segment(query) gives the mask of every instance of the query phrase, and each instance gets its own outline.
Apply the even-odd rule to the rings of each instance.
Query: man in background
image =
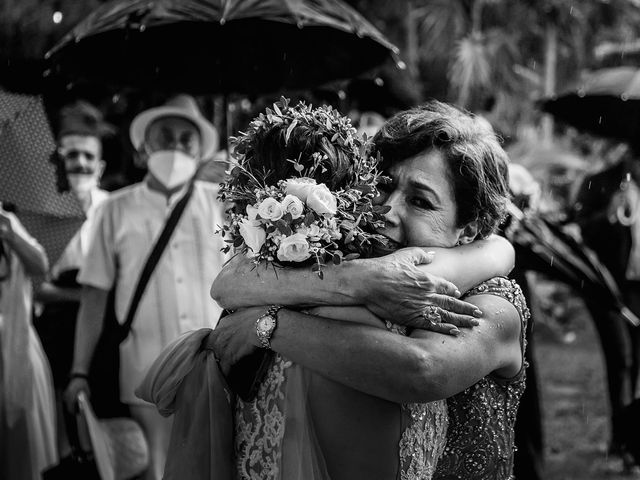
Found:
[[[193,98],[181,94],[161,106],[144,111],[134,119],[130,128],[131,141],[148,168],[148,173],[143,182],[129,186],[113,194],[99,209],[90,241],[87,257],[78,278],[83,288],[79,315],[71,380],[65,394],[68,409],[74,409],[79,391],[89,392],[87,380],[91,360],[103,326],[102,321],[110,291],[115,288],[115,314],[120,323],[124,322],[136,284],[150,252],[174,207],[189,191],[189,187],[202,162],[212,157],[218,146],[218,138],[215,128],[201,114]],[[194,180],[192,194],[180,219],[160,258],[141,299],[128,336],[120,346],[120,400],[129,406],[133,418],[141,424],[149,443],[150,465],[145,478],[154,480],[162,477],[170,437],[171,419],[162,418],[152,405],[137,399],[134,392],[152,362],[167,344],[186,331],[216,325],[222,309],[208,296],[209,288],[226,259],[220,249],[225,245],[221,237],[213,234],[217,226],[224,223],[224,206],[217,200],[218,184]]]

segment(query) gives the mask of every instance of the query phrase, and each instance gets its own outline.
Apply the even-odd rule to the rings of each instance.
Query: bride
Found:
[[[505,380],[504,384],[517,383],[522,375],[521,316],[511,302],[495,296],[495,290],[518,292],[498,280],[475,291],[469,301],[491,314],[482,317],[483,324],[463,334],[451,337],[383,322],[362,307],[320,308],[304,313],[291,309],[271,309],[271,317],[278,322],[266,344],[278,353],[271,362],[254,400],[235,400],[235,473],[241,478],[431,478],[444,447],[448,413],[443,399],[493,374]],[[488,236],[500,219],[506,193],[505,156],[491,133],[468,116],[442,104],[432,103],[420,111],[407,112],[423,122],[414,131],[414,144],[403,142],[413,153],[404,157],[382,156],[393,181],[382,196],[391,209],[382,232],[397,246],[426,245],[451,247]],[[374,271],[382,277],[400,262],[411,268],[411,251],[401,251],[387,258],[346,263],[344,268],[331,269],[322,280],[299,269],[278,271],[276,280],[264,269],[254,270],[244,262],[232,262],[214,284],[213,293],[225,306],[240,307],[253,303],[324,304],[366,304],[389,321],[402,322],[393,314],[408,304],[394,290],[388,290],[386,307],[375,305],[344,282],[345,278],[364,284]],[[232,364],[262,345],[255,331],[256,320],[264,318],[265,306],[240,310],[225,319],[218,329],[201,340],[200,353],[213,349],[225,373]],[[486,262],[485,253],[496,246],[474,245],[437,253],[435,264],[442,263],[468,281],[476,283],[495,274],[496,262]],[[462,324],[459,318],[432,304],[419,325],[420,315],[409,316],[408,326],[441,329],[435,322],[441,317]],[[188,381],[170,401],[178,417],[189,401]],[[278,162],[275,146],[256,141],[268,154],[256,148],[254,160]],[[156,380],[171,363],[166,355],[148,375],[154,385],[167,385]],[[313,152],[318,136],[297,127],[291,135],[301,134]],[[178,451],[166,468],[170,477],[181,456]],[[463,169],[449,167],[448,162],[467,161]],[[449,173],[467,170],[463,182]],[[473,153],[468,158],[454,154],[463,150]],[[283,166],[277,178],[291,176]],[[162,400],[153,389],[145,396]],[[335,180],[339,168],[326,174]],[[500,335],[493,334],[495,324],[500,326]],[[191,416],[190,425],[203,425]],[[396,121],[396,127],[407,121],[406,117]],[[178,449],[187,436],[173,444]],[[423,310],[419,302],[413,302],[417,311]],[[326,295],[330,288],[337,290],[335,295]],[[279,157],[279,166],[290,155]],[[454,310],[462,304],[450,301]],[[465,326],[477,323],[466,318]]]

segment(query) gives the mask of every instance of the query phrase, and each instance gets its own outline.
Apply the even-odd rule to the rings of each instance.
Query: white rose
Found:
[[[304,206],[301,200],[297,197],[293,195],[286,195],[281,203],[283,209],[285,213],[291,213],[292,219],[296,219],[302,216],[304,210]]]
[[[258,209],[255,207],[251,205],[247,205],[246,210],[247,215],[249,220],[251,221],[256,220],[258,213]]]
[[[269,197],[264,199],[258,207],[258,213],[263,219],[267,219],[273,221],[279,220],[283,216],[284,212],[281,204],[274,198]]]
[[[276,256],[282,261],[302,262],[311,256],[308,243],[305,236],[299,233],[296,233],[283,239],[282,239]]]
[[[248,248],[252,251],[253,255],[257,255],[264,244],[266,240],[266,231],[261,227],[259,222],[243,219],[239,226],[239,232]]]
[[[300,199],[301,201],[306,202],[309,191],[316,185],[316,181],[313,179],[305,177],[300,178],[296,178],[290,179],[285,182],[285,193],[288,195],[292,195]]]
[[[337,211],[337,200],[325,184],[320,184],[312,187],[308,194],[306,202],[309,207],[319,214],[327,214],[334,215]]]

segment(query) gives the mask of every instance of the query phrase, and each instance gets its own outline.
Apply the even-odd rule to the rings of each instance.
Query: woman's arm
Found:
[[[454,284],[439,277],[444,277],[454,282],[464,291],[491,277],[508,273],[514,266],[514,252],[510,243],[502,237],[492,236],[491,238],[451,249],[439,248],[429,249],[434,255],[427,254],[427,249],[408,248],[384,257],[372,259],[360,259],[325,268],[323,280],[306,268],[276,270],[262,266],[257,267],[243,257],[238,256],[228,263],[212,284],[211,295],[222,306],[229,309],[272,303],[291,305],[364,305],[381,318],[392,318],[400,324],[418,327],[422,326],[422,313],[427,305],[433,305],[460,315],[445,320],[460,322],[464,327],[473,324],[467,316],[480,315],[475,307],[455,299],[460,293]]]
[[[16,217],[3,211],[0,204],[0,240],[5,241],[8,246],[15,252],[23,265],[28,275],[33,276],[44,276],[48,270],[48,260],[45,252],[41,245],[32,237],[28,233]]]
[[[380,328],[318,317],[288,310],[279,310],[277,326],[271,340],[272,348],[289,359],[335,381],[360,391],[395,402],[425,402],[446,398],[466,388],[492,372],[508,377],[516,374],[521,365],[520,332],[520,320],[518,312],[507,300],[491,295],[473,296],[470,301],[487,313],[478,327],[454,337],[427,331],[415,331],[410,338]],[[214,332],[214,350],[224,370],[258,346],[254,320],[264,313],[266,307],[255,307],[240,311],[224,319]]]

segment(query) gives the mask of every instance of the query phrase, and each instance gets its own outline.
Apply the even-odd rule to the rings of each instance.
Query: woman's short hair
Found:
[[[387,171],[392,165],[434,148],[443,155],[452,183],[457,213],[457,226],[462,227],[477,219],[478,224],[478,236],[483,239],[494,232],[504,218],[508,195],[508,158],[490,124],[485,120],[447,104],[433,100],[417,108],[401,112],[389,119],[373,139],[373,147],[382,157],[382,170]]]

